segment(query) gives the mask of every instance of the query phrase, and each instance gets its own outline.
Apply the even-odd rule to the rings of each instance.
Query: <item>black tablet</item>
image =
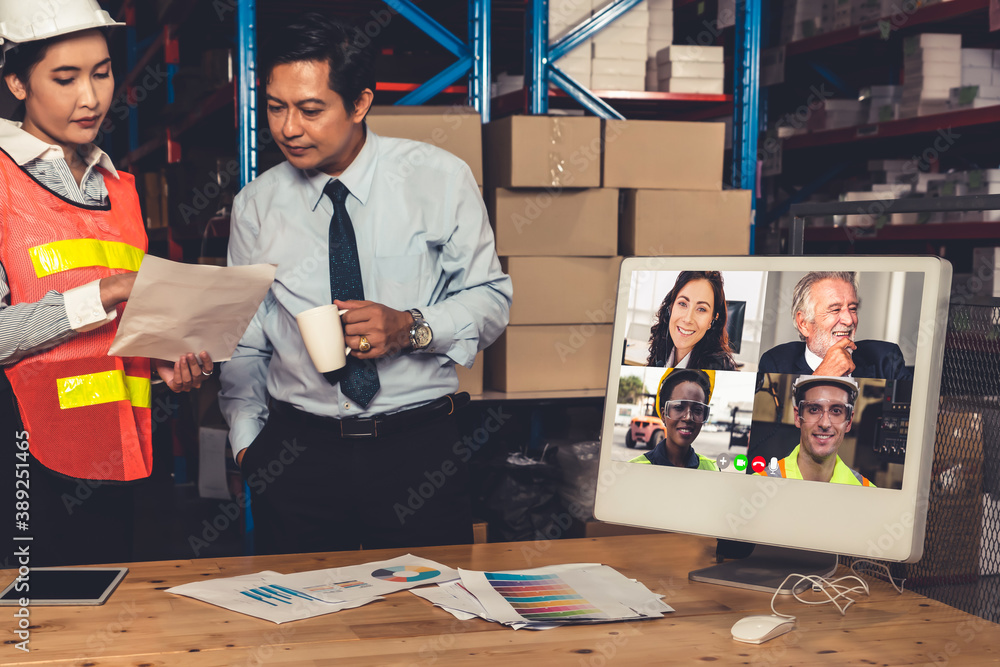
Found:
[[[128,572],[128,568],[52,567],[31,568],[26,575],[20,576],[5,587],[0,595],[0,605],[7,606],[20,605],[20,599],[28,599],[31,606],[82,605],[103,605]]]

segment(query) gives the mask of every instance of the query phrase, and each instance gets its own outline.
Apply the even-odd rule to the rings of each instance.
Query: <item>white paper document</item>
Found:
[[[229,360],[235,348],[264,298],[274,278],[276,267],[270,264],[229,267],[178,263],[146,254],[143,260],[113,342],[107,354],[114,356],[135,356],[175,361],[185,354],[207,351],[215,363]]]
[[[255,574],[193,582],[170,588],[167,592],[193,598],[238,612],[280,624],[360,606],[381,599],[383,595],[422,585],[440,583],[456,579],[458,571],[430,560],[407,554],[393,559],[343,567],[288,574],[266,571]]]
[[[442,584],[436,593],[413,592],[461,618],[469,614],[516,628],[547,629],[569,624],[598,623],[656,618],[673,609],[642,584],[626,577],[612,568],[598,564],[565,564],[527,570],[500,572],[484,572],[460,570],[460,585]],[[475,599],[475,605],[468,599],[467,595]]]

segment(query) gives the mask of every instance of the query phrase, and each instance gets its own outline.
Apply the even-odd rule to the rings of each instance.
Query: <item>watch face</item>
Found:
[[[421,322],[415,328],[414,326],[413,337],[416,348],[424,348],[431,342],[432,334],[430,327],[425,322]]]

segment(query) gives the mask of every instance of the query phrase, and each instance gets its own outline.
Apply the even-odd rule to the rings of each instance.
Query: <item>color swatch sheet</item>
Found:
[[[317,616],[355,607],[380,599],[384,595],[421,585],[439,583],[457,579],[458,571],[435,562],[408,554],[392,559],[339,568],[333,568],[290,574],[267,571],[254,574],[200,581],[169,588],[167,592],[193,598],[248,615],[279,623]]]
[[[599,564],[566,564],[528,570],[504,572],[481,572],[461,570],[461,581],[443,584],[437,589],[425,589],[414,593],[449,611],[459,618],[477,616],[517,628],[546,629],[568,624],[597,623],[659,617],[673,609],[661,601],[662,596],[654,593],[637,581],[629,579],[612,568]]]

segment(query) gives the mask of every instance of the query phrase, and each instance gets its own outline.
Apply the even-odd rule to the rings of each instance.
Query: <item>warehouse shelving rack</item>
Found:
[[[409,91],[395,104],[406,105],[421,105],[442,92],[463,92],[461,87],[451,85],[466,75],[469,83],[465,89],[468,104],[479,112],[485,124],[490,118],[490,92],[491,70],[490,48],[491,0],[468,0],[468,39],[465,43],[444,27],[410,0],[384,0],[385,4],[408,20],[455,56],[456,61],[421,85],[390,84],[388,89]],[[256,51],[256,0],[237,0],[237,38],[239,69],[238,98],[238,125],[241,166],[241,185],[247,185],[257,174],[256,154],[257,82],[255,69]]]
[[[879,152],[907,151],[909,147],[931,145],[941,129],[963,130],[973,137],[987,139],[1000,127],[1000,105],[860,125],[793,135],[780,141],[785,161],[830,165],[786,199],[771,206],[758,217],[762,225],[769,225],[857,161],[850,156],[862,151],[873,157]],[[782,45],[786,70],[805,64],[811,67],[841,92],[853,92],[837,74],[817,64],[819,60],[837,61],[849,56],[879,60],[899,44],[898,37],[925,32],[960,32],[967,35],[970,28],[979,29],[990,23],[990,0],[950,0],[913,8],[904,12]],[[886,244],[904,242],[925,242],[925,250],[939,252],[946,243],[996,239],[996,225],[989,223],[943,223],[926,225],[903,225],[873,229],[852,226],[848,231],[838,228],[810,228],[805,230],[805,241],[833,243],[850,250],[858,245],[869,252],[894,251]],[[980,35],[978,41],[994,41]]]
[[[639,4],[642,0],[615,0],[555,42],[549,42],[548,26],[549,0],[531,0],[528,17],[525,60],[528,113],[543,114],[549,112],[550,83],[559,87],[567,95],[596,116],[607,119],[625,119],[623,115],[608,100],[643,100],[651,102],[733,102],[733,143],[732,162],[733,186],[756,193],[757,143],[759,132],[760,85],[759,66],[761,32],[762,0],[736,0],[734,96],[683,95],[666,93],[597,93],[589,90],[560,70],[556,64],[559,59],[594,36]],[[754,213],[756,196],[751,196],[750,254],[754,253]]]

